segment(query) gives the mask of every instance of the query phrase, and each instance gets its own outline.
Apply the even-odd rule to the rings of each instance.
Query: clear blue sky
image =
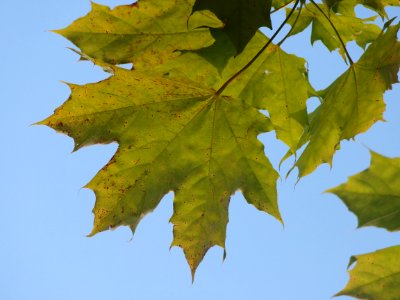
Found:
[[[231,201],[227,240],[227,259],[222,264],[222,249],[213,247],[199,267],[195,283],[191,284],[190,272],[181,250],[177,248],[169,249],[172,238],[172,226],[168,222],[172,212],[172,195],[167,195],[155,212],[144,219],[133,238],[127,227],[88,238],[84,236],[91,231],[94,196],[90,190],[81,189],[110,158],[116,149],[116,145],[92,146],[71,154],[73,143],[71,139],[44,127],[29,125],[46,117],[69,96],[69,89],[59,81],[82,83],[93,82],[106,76],[90,64],[77,62],[77,55],[65,48],[71,46],[66,40],[46,30],[63,28],[90,9],[90,1],[74,0],[43,0],[39,1],[4,1],[0,14],[1,93],[0,128],[2,162],[0,172],[1,199],[0,204],[0,300],[71,300],[106,299],[131,300],[138,299],[211,300],[224,299],[327,300],[345,285],[348,278],[346,266],[351,255],[373,251],[379,248],[400,243],[400,235],[373,228],[356,230],[356,219],[335,196],[321,192],[343,182],[348,176],[366,168],[369,163],[369,154],[366,146],[387,156],[400,156],[400,85],[385,95],[387,103],[386,123],[379,122],[366,134],[358,136],[355,142],[345,142],[335,157],[332,171],[327,165],[321,167],[313,174],[301,180],[295,188],[295,174],[279,183],[279,203],[285,222],[285,229],[271,217],[257,211],[246,203],[240,194],[236,194]],[[337,53],[331,54],[318,43],[310,51],[308,32],[285,45],[288,52],[308,53],[311,82],[318,88],[323,88],[346,68]],[[266,144],[266,151],[276,166],[285,149],[282,144],[274,141],[272,133],[261,137]],[[126,3],[126,1],[102,0],[103,4],[114,5]],[[290,168],[291,161],[283,164],[282,175]],[[351,46],[351,51],[356,58],[360,51]],[[399,10],[391,10],[392,16],[399,15]],[[342,297],[337,300],[351,299]]]

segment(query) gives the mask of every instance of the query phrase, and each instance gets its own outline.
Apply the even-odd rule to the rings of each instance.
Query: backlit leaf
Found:
[[[356,266],[350,272],[350,279],[346,287],[340,292],[336,296],[346,295],[356,297],[357,299],[374,300],[396,300],[400,299],[400,291],[399,287],[400,277],[400,245],[379,250],[373,253],[356,256],[352,258],[352,262],[356,262]]]
[[[348,182],[335,188],[328,190],[328,192],[333,193],[340,197],[346,205],[358,218],[359,222],[359,226],[375,226],[385,228],[391,231],[396,231],[400,230],[400,158],[388,158],[371,151],[372,160],[370,167],[364,171],[349,178]]]
[[[294,26],[290,34],[291,35],[297,34],[305,30],[308,26],[312,25],[311,40],[311,44],[319,40],[331,51],[338,49],[344,58],[344,50],[337,35],[329,22],[314,5],[310,3],[304,6],[296,23],[295,22],[298,13],[293,14],[288,23]],[[380,33],[380,28],[376,25],[370,23],[376,19],[373,17],[362,19],[353,16],[338,14],[329,11],[325,5],[319,3],[319,7],[324,11],[336,28],[345,44],[351,41],[355,41],[360,47],[364,48],[369,43],[375,40]]]
[[[388,17],[384,7],[391,6],[400,6],[400,0],[327,0],[329,1],[324,1],[330,9],[336,12],[349,12],[348,8],[354,9],[355,6],[359,4],[364,5],[364,6],[377,12],[381,17]],[[343,8],[346,7],[346,9]]]
[[[187,53],[178,58],[176,62],[146,70],[127,70],[113,67],[114,75],[102,82],[81,86],[71,85],[72,93],[70,99],[50,117],[41,123],[49,126],[74,138],[77,149],[83,146],[98,143],[118,142],[119,148],[113,158],[94,178],[87,186],[95,192],[96,196],[94,228],[92,234],[122,225],[129,225],[133,231],[141,218],[155,208],[163,196],[170,191],[175,192],[174,211],[171,221],[174,225],[174,240],[172,244],[183,248],[193,274],[209,248],[215,245],[224,247],[230,196],[240,189],[247,202],[281,220],[277,205],[276,182],[278,176],[266,157],[261,142],[257,140],[258,134],[273,129],[269,119],[247,101],[227,93],[218,94],[215,86],[221,86],[224,81],[216,67],[209,63],[205,57],[194,53]],[[191,72],[197,68],[205,72]],[[184,63],[188,58],[191,64]]]
[[[400,44],[397,40],[398,25],[390,28],[368,47],[358,62],[354,64],[325,90],[321,92],[323,102],[310,122],[309,136],[311,140],[296,163],[299,170],[299,178],[314,171],[322,162],[331,164],[333,155],[341,140],[354,138],[354,136],[367,130],[377,121],[382,119],[382,115],[385,109],[385,105],[383,101],[383,95],[386,90],[391,89],[393,83],[398,82],[397,74],[400,62]]]
[[[198,13],[189,18],[194,0],[140,0],[134,4],[118,6],[114,9],[98,4],[92,3],[92,11],[87,15],[77,20],[65,29],[55,31],[76,44],[87,56],[113,64],[134,63],[136,68],[140,65],[153,65],[164,61],[174,55],[175,50],[192,50],[210,46],[214,41],[207,26],[212,27],[219,27],[223,25],[214,15],[207,13]]]

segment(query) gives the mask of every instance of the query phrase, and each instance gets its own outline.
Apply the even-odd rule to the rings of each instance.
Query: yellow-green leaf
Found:
[[[330,9],[334,11],[346,14],[351,13],[348,15],[354,15],[354,7],[359,4],[364,6],[377,12],[382,18],[387,17],[387,14],[384,7],[391,6],[400,6],[400,0],[328,0],[324,1]]]
[[[55,31],[70,40],[88,56],[111,64],[134,63],[136,68],[140,65],[152,65],[161,63],[173,56],[175,50],[193,50],[209,46],[214,42],[209,29],[204,26],[219,27],[223,24],[213,15],[209,13],[198,13],[189,18],[191,13],[194,0],[140,0],[134,4],[118,6],[113,9],[99,4],[92,3],[92,9],[90,13],[74,22],[65,29]]]
[[[295,35],[305,30],[308,26],[312,25],[311,38],[311,44],[319,40],[331,51],[338,49],[342,56],[344,57],[344,50],[341,44],[338,36],[331,24],[315,5],[310,3],[304,6],[296,23],[297,13],[294,13],[288,23],[294,28],[289,35]],[[364,19],[358,18],[353,15],[343,15],[330,12],[326,5],[318,4],[319,8],[324,11],[337,30],[345,44],[351,41],[355,41],[360,47],[364,48],[369,43],[375,40],[381,31],[379,27],[370,23],[376,19],[372,17]]]
[[[399,287],[400,279],[400,246],[395,246],[376,251],[372,253],[356,256],[351,259],[352,263],[356,262],[356,266],[350,272],[350,279],[346,287],[335,296],[349,295],[358,299],[373,300],[396,300],[400,299],[400,291]]]
[[[323,101],[310,122],[310,130],[305,134],[310,136],[309,142],[296,164],[299,170],[299,177],[312,173],[322,162],[331,164],[333,155],[339,145],[341,140],[354,138],[354,136],[367,130],[377,121],[382,119],[382,115],[385,109],[383,95],[386,90],[391,89],[393,83],[398,82],[397,74],[400,62],[400,44],[397,40],[397,33],[399,29],[399,25],[390,28],[368,47],[358,62],[354,64],[325,90],[321,92]]]
[[[277,202],[276,187],[277,174],[264,154],[264,147],[257,138],[258,134],[273,129],[269,119],[255,108],[240,98],[217,93],[213,87],[223,85],[216,69],[211,80],[201,80],[202,73],[187,77],[183,71],[189,70],[177,61],[168,71],[164,66],[145,71],[121,69],[113,66],[114,75],[102,82],[81,86],[71,85],[72,93],[70,99],[49,118],[40,122],[74,138],[77,148],[96,143],[118,142],[119,148],[113,158],[94,178],[87,186],[95,192],[96,196],[94,228],[92,234],[122,225],[129,225],[133,230],[142,217],[154,209],[164,195],[170,191],[175,192],[174,211],[171,221],[174,225],[174,244],[183,248],[193,274],[208,249],[216,244],[224,248],[230,196],[240,189],[248,202],[257,208],[270,214],[280,220]],[[190,67],[197,67],[203,70],[215,69],[206,59],[193,53],[188,53],[181,58],[198,56]]]
[[[364,171],[349,178],[348,182],[335,188],[328,190],[328,192],[336,194],[357,217],[359,222],[359,226],[375,226],[385,228],[391,231],[396,231],[400,230],[400,158],[388,158],[377,153],[371,151],[371,166]]]

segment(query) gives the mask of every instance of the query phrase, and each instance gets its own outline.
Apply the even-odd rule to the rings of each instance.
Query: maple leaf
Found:
[[[242,52],[245,47],[260,27],[265,26],[271,28],[270,9],[271,11],[271,0],[196,0],[192,11],[199,11],[208,10],[214,13],[225,25],[223,30],[231,39],[236,48],[238,53]]]
[[[272,123],[251,102],[234,95],[240,95],[243,78],[232,84],[237,89],[222,91],[216,88],[224,84],[225,78],[232,75],[247,55],[245,50],[238,58],[231,58],[222,73],[213,65],[209,63],[213,49],[200,54],[186,53],[164,65],[147,70],[126,70],[111,65],[114,75],[101,82],[82,86],[70,85],[72,93],[68,101],[55,111],[54,115],[39,123],[49,126],[74,138],[77,150],[82,146],[98,143],[118,142],[119,148],[113,158],[94,178],[87,186],[96,193],[96,203],[94,209],[95,219],[92,234],[122,225],[128,225],[134,230],[142,217],[156,208],[162,197],[171,190],[175,192],[174,213],[170,220],[174,225],[174,239],[172,245],[182,247],[194,276],[195,271],[208,249],[216,244],[224,248],[230,196],[240,189],[247,201],[258,209],[266,212],[281,220],[277,204],[276,186],[277,174],[264,154],[262,143],[256,139],[259,134],[272,129]],[[231,47],[227,52],[233,52],[235,48]],[[259,68],[260,74],[267,74]]]
[[[357,262],[355,267],[350,272],[350,279],[346,287],[335,296],[341,296],[346,295],[355,297],[359,299],[372,300],[376,299],[395,300],[400,299],[400,291],[399,287],[400,277],[400,245],[391,247],[376,251],[377,252],[356,256],[351,258],[350,264]]]
[[[310,123],[309,131],[304,134],[303,140],[309,140],[308,144],[295,165],[299,170],[299,178],[313,172],[322,162],[331,164],[333,155],[339,145],[341,140],[354,138],[354,136],[367,130],[377,121],[382,119],[382,115],[385,109],[383,95],[386,90],[391,89],[393,83],[398,82],[397,74],[400,62],[400,44],[397,40],[397,33],[399,29],[399,25],[391,27],[369,46],[358,62],[353,64],[337,79],[326,89],[320,93],[323,102],[314,113]]]
[[[384,228],[390,231],[400,231],[400,158],[389,158],[371,151],[371,164],[369,168],[360,173],[349,178],[348,182],[337,187],[326,191],[338,195],[348,208],[357,215],[359,227],[366,226],[375,226]],[[400,246],[397,246],[377,251],[377,252],[354,257],[350,261],[351,264],[357,261],[355,268],[350,271],[350,280],[345,288],[336,295],[347,295],[365,299],[378,299],[382,298],[390,300],[394,300],[400,298],[400,291],[397,286],[400,280]]]
[[[359,226],[374,226],[386,228],[387,230],[394,231],[400,230],[400,158],[388,158],[371,151],[371,155],[372,159],[370,167],[364,171],[351,177],[347,183],[327,191],[340,197],[347,206],[358,218],[359,222]]]
[[[134,63],[135,67],[158,64],[176,55],[175,50],[193,50],[209,46],[214,42],[208,27],[219,27],[223,25],[214,15],[205,12],[196,14],[190,17],[194,0],[141,0],[133,4],[118,6],[112,9],[106,6],[93,3],[91,12],[84,17],[80,18],[64,29],[55,31],[70,40],[87,55],[92,58],[113,64]]]
[[[320,8],[322,10],[334,25],[341,38],[345,44],[351,41],[355,41],[360,47],[365,48],[367,44],[375,40],[381,32],[381,30],[376,24],[369,24],[377,18],[373,17],[363,19],[359,18],[354,15],[345,15],[329,12],[329,9],[323,4],[318,4],[319,9],[314,4],[310,3],[305,5],[303,9],[300,11],[300,15],[293,14],[288,22],[293,28],[289,35],[295,35],[305,30],[308,26],[312,25],[311,38],[311,44],[319,40],[331,51],[338,49],[341,55],[345,58],[345,54],[339,38],[329,21],[319,10]],[[354,6],[351,10],[354,12]]]

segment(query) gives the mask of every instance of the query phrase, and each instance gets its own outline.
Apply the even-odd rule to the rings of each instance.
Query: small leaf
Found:
[[[304,128],[308,126],[308,119],[306,107],[306,102],[312,89],[306,75],[305,60],[284,51],[278,46],[270,45],[249,68],[235,77],[227,88],[223,91],[223,95],[240,98],[250,105],[259,109],[268,111],[278,138],[288,145],[292,154],[296,151],[300,138],[304,132]],[[212,87],[217,91],[220,87],[221,82],[228,81],[232,75],[238,72],[268,42],[268,38],[258,31],[241,54],[234,57],[235,51],[233,46],[229,47],[230,41],[223,32],[215,36],[216,40],[215,44],[208,48],[198,51],[198,55],[187,53],[164,67],[173,68],[193,80],[199,82],[205,82],[212,81],[218,83]],[[203,59],[218,67],[206,68]],[[292,82],[296,82],[296,89],[292,89]],[[215,81],[220,75],[221,79]]]
[[[356,261],[356,266],[350,272],[350,280],[345,288],[334,296],[342,296],[346,295],[354,297],[358,299],[373,300],[383,299],[386,300],[396,300],[400,299],[400,291],[399,287],[400,277],[400,246],[395,246],[376,251],[377,252],[355,256],[352,261]]]
[[[331,9],[336,12],[347,13],[351,10],[353,10],[356,5],[360,4],[370,9],[375,11],[383,18],[388,18],[387,14],[384,7],[391,6],[400,6],[400,1],[396,0],[328,0],[323,2]]]
[[[396,231],[400,230],[400,158],[388,158],[371,151],[372,162],[370,167],[362,172],[349,178],[348,182],[335,188],[327,191],[337,195],[358,218],[359,226],[375,226],[385,228],[391,231]]]
[[[311,38],[311,44],[319,40],[331,51],[338,49],[341,55],[345,58],[344,50],[337,35],[332,26],[322,13],[312,4],[307,4],[301,11],[300,15],[296,23],[295,22],[297,15],[295,12],[288,22],[292,27],[294,25],[290,35],[295,35],[305,30],[310,25],[312,25]],[[322,4],[318,4],[321,9],[326,13],[336,28],[345,44],[351,41],[355,41],[360,47],[365,48],[367,44],[375,40],[382,30],[379,27],[371,22],[375,20],[375,17],[360,19],[353,15],[344,15],[331,12]]]
[[[160,63],[176,55],[173,51],[180,50],[193,50],[209,46],[214,42],[209,29],[203,26],[218,27],[223,25],[214,15],[198,13],[189,20],[194,0],[140,0],[134,4],[118,6],[113,9],[99,4],[92,3],[92,11],[87,15],[77,20],[65,29],[55,31],[70,40],[86,54],[94,59],[100,60],[112,64],[134,63],[136,68],[142,65],[152,65]]]
[[[230,38],[236,48],[238,53],[242,52],[247,44],[262,25],[271,28],[270,9],[271,11],[271,0],[196,0],[193,11],[210,10],[225,24],[224,31]]]

